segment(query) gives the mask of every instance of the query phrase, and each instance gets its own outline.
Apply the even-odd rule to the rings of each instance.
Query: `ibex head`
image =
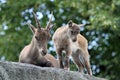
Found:
[[[71,38],[74,43],[77,39],[77,36],[80,32],[80,27],[85,25],[83,24],[77,24],[73,22],[72,21],[71,19],[68,23],[69,31],[68,33],[70,38]]]
[[[34,46],[33,47],[37,48],[38,52],[42,55],[43,55],[43,56],[47,54],[47,45],[48,41],[50,38],[50,29],[54,26],[52,25],[51,24],[52,15],[51,18],[50,18],[48,23],[46,27],[47,28],[42,28],[34,12],[33,14],[35,18],[36,24],[36,29],[35,26],[31,25],[33,24],[28,23],[29,28],[30,28],[33,33],[34,34],[32,39]]]

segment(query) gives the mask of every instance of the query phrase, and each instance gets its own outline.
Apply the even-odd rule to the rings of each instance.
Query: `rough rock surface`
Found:
[[[53,68],[43,67],[45,68],[41,67],[40,67],[28,64],[15,62],[8,62],[4,61],[6,62],[0,62],[0,80],[106,80],[102,78],[96,78],[98,77],[91,76],[84,74],[82,74],[78,72],[71,71],[67,71],[62,69]]]

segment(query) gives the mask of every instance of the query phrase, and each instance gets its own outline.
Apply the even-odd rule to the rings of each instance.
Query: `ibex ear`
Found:
[[[80,24],[77,26],[81,27],[85,26],[85,24]]]
[[[35,32],[35,28],[36,29],[32,24],[28,23],[28,26],[34,35]]]
[[[68,23],[68,26],[71,27],[72,27],[72,23],[73,23],[71,19]]]

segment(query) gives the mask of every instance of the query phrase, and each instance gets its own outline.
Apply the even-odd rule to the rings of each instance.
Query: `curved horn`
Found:
[[[33,12],[34,17],[36,22],[36,26],[39,28],[41,28],[40,24],[37,18],[35,13]]]
[[[51,18],[50,16],[49,21],[46,27],[48,29],[50,29],[50,25],[52,20],[53,12],[51,12]]]
[[[35,33],[35,28],[32,24],[28,23],[27,22],[28,27],[29,27],[33,34]]]

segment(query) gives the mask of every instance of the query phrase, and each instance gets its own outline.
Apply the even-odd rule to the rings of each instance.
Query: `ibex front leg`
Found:
[[[68,49],[66,50],[65,61],[65,65],[64,69],[69,70],[69,57],[71,53],[70,49]]]
[[[63,63],[63,62],[62,58],[63,60],[62,55],[62,50],[61,49],[57,49],[56,52],[58,55],[59,60],[60,68],[64,68]]]
[[[39,58],[38,58],[35,65],[43,67],[54,67],[52,63],[53,62],[48,61],[45,57],[41,57]]]

